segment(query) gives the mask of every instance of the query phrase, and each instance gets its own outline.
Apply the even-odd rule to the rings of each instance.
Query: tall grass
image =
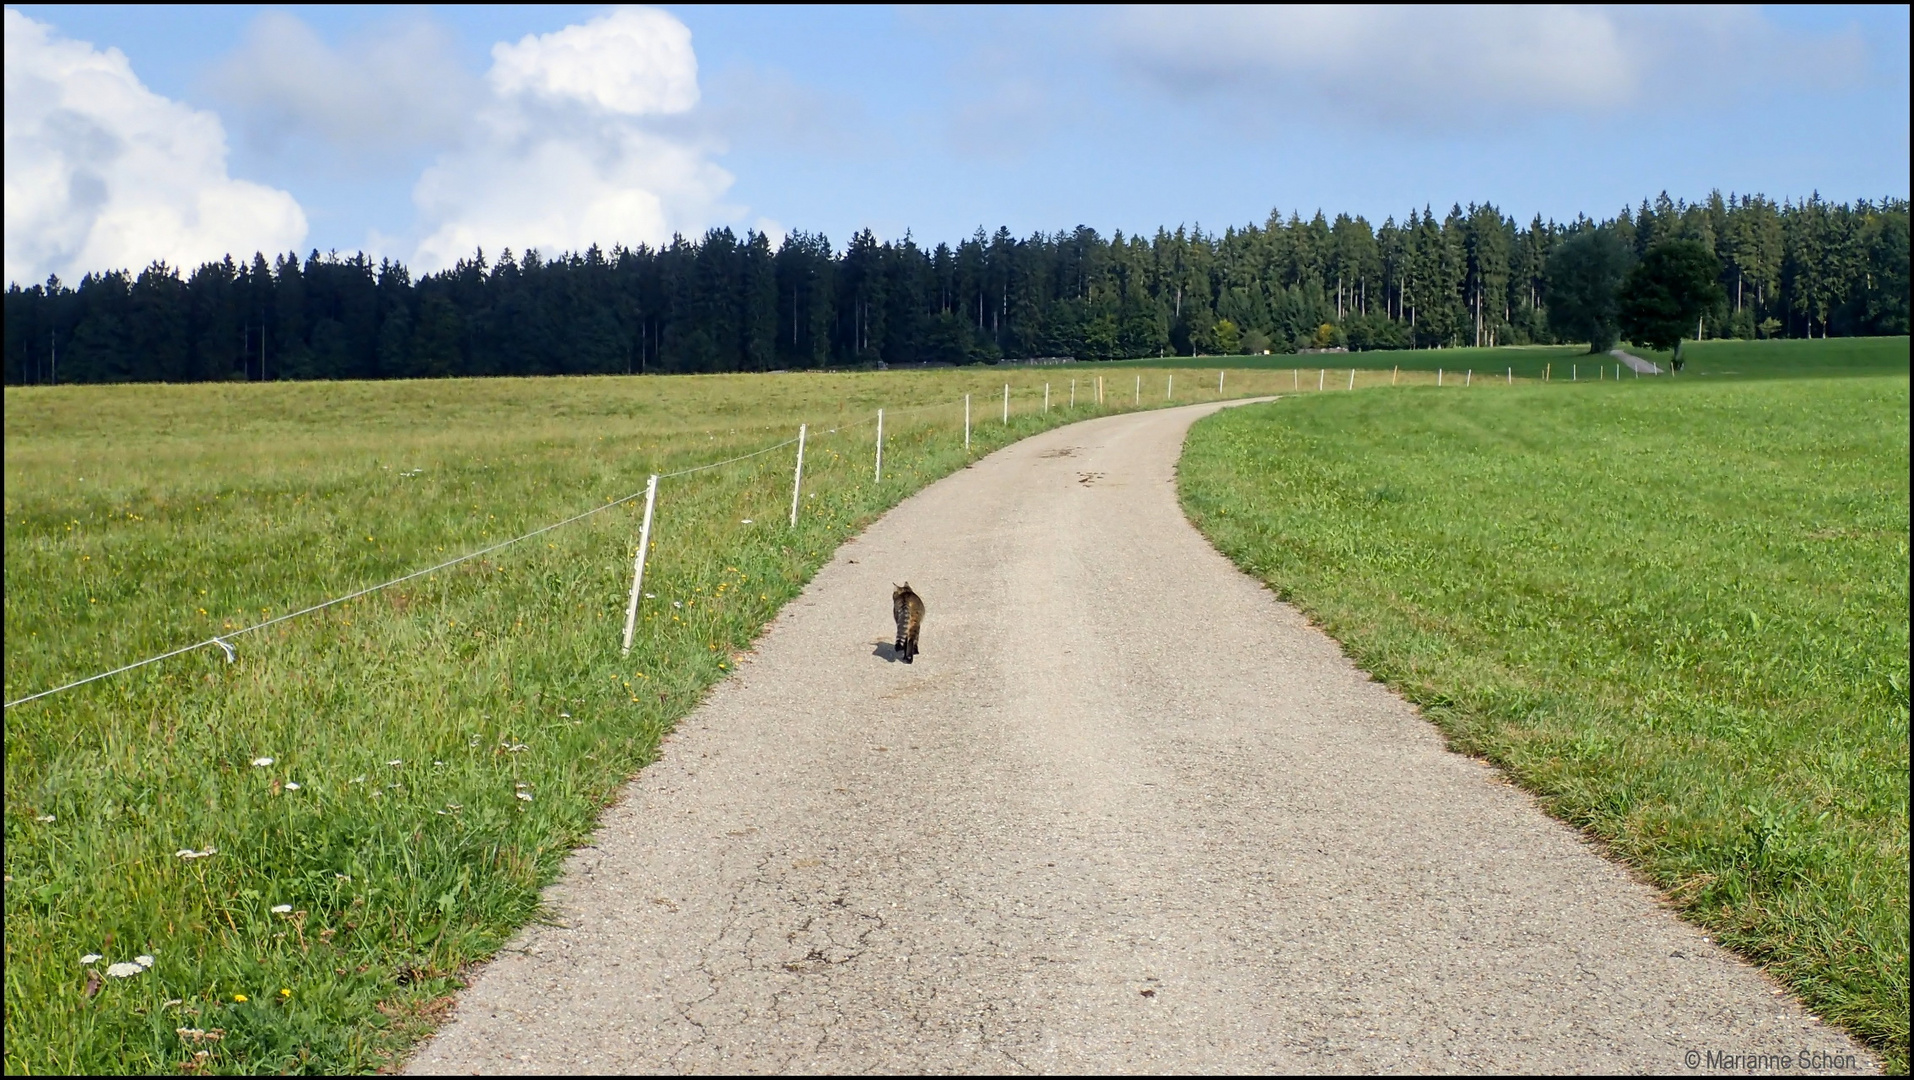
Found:
[[[1814,1010],[1882,1050],[1892,1070],[1907,1070],[1909,997],[1909,389],[1902,338],[1900,375],[1793,381],[1642,380],[1465,394],[1420,389],[1310,398],[1223,412],[1194,429],[1179,474],[1185,509],[1222,550],[1318,620],[1361,665],[1420,705],[1457,748],[1499,762],[1565,820],[1588,831],[1663,887],[1685,915],[1789,984]]]
[[[1089,370],[964,370],[924,373],[7,389],[5,393],[5,688],[9,700],[387,580],[642,490],[646,477],[766,447],[810,424],[799,526],[788,527],[794,447],[661,483],[641,621],[630,657],[618,655],[642,500],[345,605],[233,639],[235,659],[208,648],[6,710],[6,1066],[8,1073],[366,1071],[390,1062],[436,1018],[465,965],[489,955],[535,912],[539,892],[628,777],[844,539],[905,496],[977,456],[1045,427],[1135,404],[1111,388],[1107,411],[1093,407]],[[872,482],[873,412],[886,407],[884,482]],[[1230,394],[1270,389],[1274,375],[1231,375]],[[155,962],[144,974],[106,978],[107,968],[145,954]],[[1213,373],[1178,389],[1178,401],[1215,397]],[[973,393],[973,447],[962,446],[963,393]],[[1014,384],[1010,423],[1001,423],[1003,383]]]

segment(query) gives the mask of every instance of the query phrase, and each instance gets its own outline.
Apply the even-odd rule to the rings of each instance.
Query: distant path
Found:
[[[1609,355],[1616,357],[1632,370],[1640,374],[1655,375],[1665,374],[1663,370],[1655,363],[1629,353],[1619,348],[1610,351]]]
[[[1447,752],[1430,724],[1343,658],[1336,644],[1215,552],[1179,512],[1173,472],[1188,425],[1218,405],[1101,418],[1024,440],[920,492],[847,545],[766,633],[754,658],[680,725],[551,894],[557,924],[529,927],[466,991],[453,1020],[412,1062],[413,1072],[1490,1071],[1686,1073],[1685,1051],[1826,1051],[1874,1061],[1657,904],[1657,898],[1479,762]],[[908,578],[929,604],[918,663],[890,663],[890,585]]]

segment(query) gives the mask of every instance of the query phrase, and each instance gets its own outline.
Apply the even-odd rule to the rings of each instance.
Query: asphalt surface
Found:
[[[1216,553],[1179,512],[1173,471],[1188,426],[1214,405],[1091,420],[1018,443],[920,492],[847,545],[767,631],[754,655],[679,727],[550,893],[552,922],[530,927],[473,981],[449,1022],[410,1063],[413,1073],[1322,1071],[1711,1072],[1705,1053],[1827,1054],[1865,1070],[1876,1060],[1662,907],[1656,896],[1480,762],[1447,752],[1429,723],[1344,658],[1336,644]],[[891,584],[908,579],[927,602],[921,654],[912,666],[891,661]]]

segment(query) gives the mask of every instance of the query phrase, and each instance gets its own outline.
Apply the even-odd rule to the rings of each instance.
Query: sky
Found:
[[[1909,9],[1905,7],[1289,7],[955,8],[19,6],[5,10],[5,275],[12,284],[165,261],[184,268],[227,254],[362,250],[431,273],[479,250],[557,251],[666,242],[712,229],[824,232],[840,249],[857,229],[932,244],[1006,226],[1017,236],[1089,225],[1105,232],[1259,224],[1273,211],[1403,217],[1412,209],[1490,202],[1517,219],[1605,217],[1661,192],[1693,201],[1716,189],[1786,199],[1909,196]]]

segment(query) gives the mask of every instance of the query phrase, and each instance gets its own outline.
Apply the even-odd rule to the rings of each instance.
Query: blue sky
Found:
[[[714,226],[826,232],[839,246],[858,228],[935,242],[1006,224],[1016,234],[1088,224],[1104,230],[1261,222],[1272,209],[1402,216],[1408,209],[1488,200],[1519,218],[1605,216],[1663,190],[1692,200],[1715,188],[1789,198],[1909,194],[1909,23],[1907,7],[1410,9],[1362,8],[534,8],[78,7],[27,5],[7,8],[6,274],[13,281],[163,259],[188,264],[225,250],[367,249],[429,271],[470,250],[649,242]]]

